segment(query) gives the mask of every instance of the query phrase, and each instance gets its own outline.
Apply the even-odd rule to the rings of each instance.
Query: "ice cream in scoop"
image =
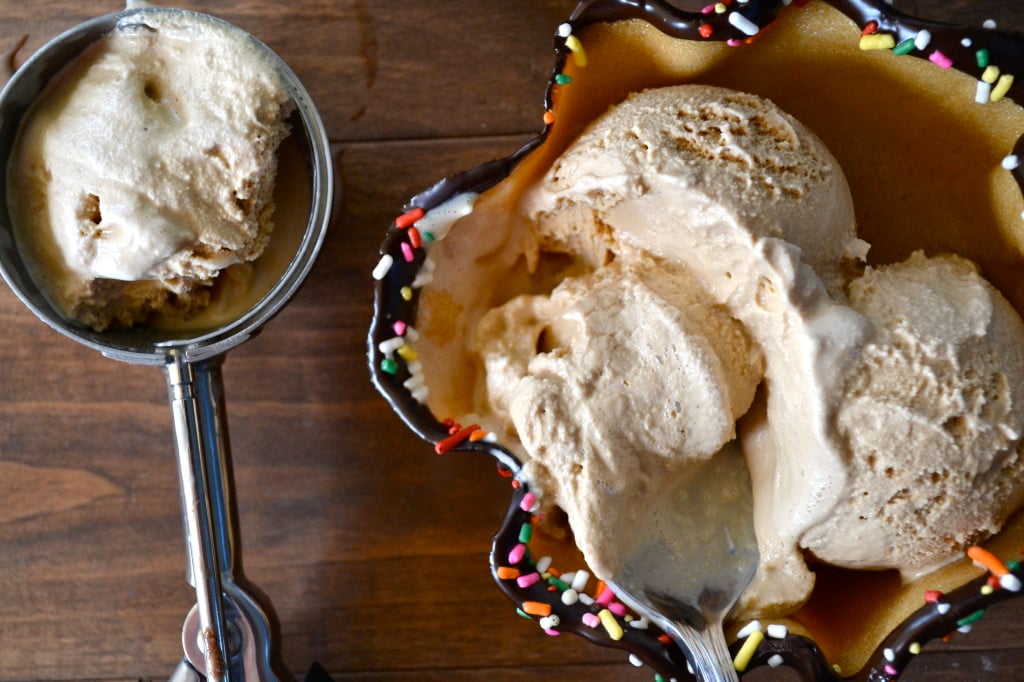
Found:
[[[7,174],[18,246],[27,254],[43,291],[62,314],[96,330],[145,323],[157,314],[185,319],[208,304],[217,278],[244,280],[250,263],[262,254],[272,230],[278,145],[290,130],[286,120],[293,104],[273,61],[252,38],[226,24],[194,13],[153,10],[137,12],[64,69],[34,106],[21,131]]]

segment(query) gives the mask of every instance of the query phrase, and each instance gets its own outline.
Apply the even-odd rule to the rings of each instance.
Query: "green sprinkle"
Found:
[[[429,231],[425,231],[421,233],[422,238],[427,242],[432,242],[436,239],[433,233]]]
[[[897,55],[907,55],[915,49],[915,40],[912,38],[901,41],[893,49],[893,53]]]
[[[386,358],[381,361],[381,370],[387,373],[392,375],[396,374],[398,366],[396,361],[390,358]]]
[[[570,588],[569,584],[554,576],[547,577],[548,584],[553,586],[560,590],[560,591],[564,591]]]
[[[558,73],[554,78],[554,82],[559,85],[565,85],[571,82],[572,78],[566,74]]]
[[[984,609],[980,609],[962,618],[957,621],[957,626],[960,627],[971,624],[979,620],[984,616],[985,611]]]
[[[1011,560],[1006,562],[1006,567],[1010,570],[1014,572],[1020,569],[1021,565],[1020,561],[1016,560]]]
[[[516,611],[517,615],[528,620],[533,620],[533,617],[528,614],[520,608],[518,607],[517,606]]]
[[[657,673],[656,673],[654,677],[655,682],[665,682],[664,677]]]
[[[525,544],[529,543],[532,537],[532,524],[528,523],[524,523],[521,528],[518,538],[521,543]]]
[[[976,61],[979,68],[986,68],[990,63],[990,58],[989,53],[987,49],[982,48],[976,51]]]

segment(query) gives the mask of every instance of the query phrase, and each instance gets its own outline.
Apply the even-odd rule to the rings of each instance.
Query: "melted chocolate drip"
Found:
[[[583,615],[597,611],[579,602],[568,606],[553,598],[544,580],[523,589],[515,581],[498,578],[498,567],[509,567],[508,555],[519,542],[520,528],[531,520],[531,512],[520,508],[529,484],[518,482],[505,520],[494,539],[491,552],[492,573],[500,589],[518,606],[528,601],[546,601],[560,620],[557,630],[576,633],[597,645],[622,649],[636,655],[665,678],[694,679],[679,648],[662,643],[653,624],[647,630],[625,626],[622,638],[615,642],[600,628],[583,625]],[[393,265],[383,279],[376,282],[374,315],[368,339],[372,381],[407,425],[422,438],[435,444],[448,436],[450,427],[441,423],[401,385],[411,375],[402,363],[391,373],[382,370],[380,343],[393,336],[392,326],[396,320],[416,320],[418,293],[407,300],[400,293],[415,277],[425,257],[418,249],[412,262],[406,262],[400,249],[405,233],[392,224],[380,252],[394,257]],[[910,17],[880,0],[826,0],[863,28],[875,21],[878,31],[894,35],[897,43],[912,39],[925,29],[932,36],[927,53],[937,50],[953,60],[954,67],[979,78],[983,67],[977,65],[976,51],[985,48],[991,61],[1010,73],[1024,72],[1024,35],[986,29],[970,28]],[[983,590],[988,578],[983,576],[943,597],[940,604],[926,604],[892,632],[877,649],[865,667],[845,680],[876,682],[894,680],[913,659],[912,647],[955,632],[963,622],[991,605],[1024,594],[1003,589]],[[573,30],[597,23],[641,18],[672,37],[694,40],[743,40],[749,37],[728,20],[728,14],[689,12],[674,7],[661,0],[582,0],[568,19]],[[485,191],[507,177],[516,164],[545,141],[549,126],[539,136],[509,156],[444,179],[411,199],[408,206],[429,210],[460,193]],[[783,639],[764,639],[747,669],[780,663],[795,670],[807,682],[837,679],[818,647],[805,637],[789,635]],[[754,0],[730,7],[761,29],[778,18],[789,3],[778,0]],[[467,441],[454,449],[486,454],[498,459],[499,466],[518,476],[521,463],[499,444]],[[563,38],[556,38],[555,75],[564,67],[568,52]],[[535,571],[534,559],[528,554],[512,566],[524,573]],[[1012,84],[1007,96],[1021,101],[1024,74]],[[1018,166],[1012,173],[1024,191],[1024,166]],[[1024,159],[1024,135],[1016,143],[1013,153]],[[546,90],[545,105],[550,109],[554,77]],[[711,24],[710,38],[700,33],[703,24]],[[1024,579],[1020,566],[1013,564],[1013,573]],[[732,645],[734,655],[741,643]]]

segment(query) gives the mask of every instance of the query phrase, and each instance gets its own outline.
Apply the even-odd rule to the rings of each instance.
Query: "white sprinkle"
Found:
[[[419,340],[419,336],[418,332],[415,328],[410,325],[407,325],[406,330],[404,336],[410,343],[414,343]]]
[[[579,602],[587,606],[593,605],[594,601],[593,597],[585,593],[580,592],[578,595]]]
[[[951,606],[949,603],[941,602],[936,604],[937,610],[939,614],[944,615],[951,610]]]
[[[379,350],[386,355],[389,356],[406,343],[405,337],[396,336],[379,343]]]
[[[581,593],[586,587],[590,577],[590,574],[585,570],[580,570],[575,573],[571,582],[571,587]]]
[[[1018,440],[1020,437],[1020,433],[1012,428],[1008,425],[1004,423],[999,423],[998,427],[1001,433],[1007,440],[1014,441]]]
[[[424,386],[411,393],[411,397],[415,400],[420,403],[425,403],[426,399],[428,395],[428,388]]]
[[[638,668],[643,667],[643,663],[641,659],[634,654],[629,654],[629,662],[634,666]]]
[[[987,19],[982,23],[982,27],[986,29],[995,29],[997,25],[996,21],[993,19]]]
[[[475,202],[479,195],[472,192],[459,194],[428,211],[417,223],[417,229],[422,233],[430,233],[435,241],[443,239],[456,221],[461,218],[472,213]]]
[[[769,658],[767,662],[770,667],[774,668],[779,666],[783,664],[784,660],[782,656],[778,654],[774,654]]]
[[[492,443],[496,443],[498,440],[497,434],[493,432],[488,432],[481,440]]]
[[[381,280],[386,276],[393,264],[394,260],[390,254],[383,254],[372,272],[372,275],[375,280]]]
[[[763,627],[760,621],[756,620],[752,620],[736,634],[737,639],[744,639],[750,636],[754,632],[763,632]]]
[[[564,38],[568,37],[572,31],[572,26],[568,23],[563,23],[558,26],[557,31],[557,36]]]
[[[424,386],[424,378],[422,374],[414,374],[404,381],[402,385],[409,391],[412,392],[423,386]]]
[[[429,283],[433,280],[433,276],[436,269],[436,262],[428,255],[410,286],[417,288],[421,288]]]
[[[559,579],[566,583],[570,585],[572,584],[575,573],[571,571],[567,571],[562,573],[559,577]]]
[[[973,44],[971,39],[968,37],[964,37],[961,41],[961,45],[966,48],[969,48]]]
[[[569,606],[573,605],[579,601],[579,596],[577,592],[571,588],[564,590],[561,594],[561,600],[564,605]]]
[[[550,567],[552,563],[552,556],[543,556],[538,560],[536,564],[536,568],[537,572],[542,574],[547,572]]]
[[[893,663],[895,660],[895,654],[893,649],[887,647],[883,651],[883,655],[888,663]]]
[[[790,5],[792,0],[783,0],[783,5],[787,6]]]
[[[1012,170],[1016,169],[1019,165],[1019,158],[1016,154],[1012,154],[1005,157],[1002,161],[1002,167],[1007,170]]]
[[[991,84],[981,80],[978,80],[976,89],[975,102],[981,104],[985,104],[989,102],[991,91]]]
[[[919,50],[924,50],[930,43],[932,37],[929,31],[925,30],[922,30],[915,36],[914,41],[915,47]]]
[[[414,361],[407,364],[407,368],[410,374],[422,374],[422,363],[419,361]]]
[[[560,624],[560,617],[556,614],[552,614],[541,618],[540,621],[541,627],[546,630],[551,629],[557,628]]]
[[[1011,592],[1019,592],[1022,588],[1021,580],[1015,575],[1011,573],[1007,573],[999,578],[1000,586],[1005,589]]]
[[[743,33],[749,36],[756,35],[760,29],[754,22],[738,12],[735,11],[730,13],[728,20],[733,26]]]
[[[779,624],[770,624],[767,628],[767,635],[772,638],[777,639],[784,639],[788,633],[788,629],[785,625]]]
[[[641,617],[634,619],[630,621],[630,626],[635,629],[642,630],[647,630],[649,625],[649,621],[646,617],[642,616]]]
[[[967,633],[971,632],[972,628],[971,624],[967,624],[957,628],[957,631],[963,634],[967,634]]]

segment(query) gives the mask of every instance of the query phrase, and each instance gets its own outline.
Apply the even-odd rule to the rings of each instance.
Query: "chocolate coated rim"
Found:
[[[450,431],[401,385],[411,375],[401,362],[393,375],[380,369],[384,355],[378,344],[392,336],[391,325],[398,320],[416,320],[418,292],[405,301],[399,290],[414,279],[426,256],[417,248],[412,262],[406,262],[401,253],[404,232],[392,223],[380,249],[381,255],[390,255],[395,261],[386,275],[375,283],[374,312],[368,339],[371,380],[407,426],[433,445],[448,437]],[[954,60],[954,65],[975,64],[974,52],[981,47],[988,49],[992,63],[1012,66],[1012,72],[1020,73],[1024,64],[1024,34],[975,28],[914,18],[879,0],[824,0],[863,27],[874,21],[880,32],[891,33],[899,44],[926,29],[932,36],[932,45]],[[988,577],[983,576],[942,597],[944,604],[926,604],[890,633],[859,672],[842,679],[873,682],[894,680],[912,659],[911,646],[956,632],[963,620],[996,603],[1021,595],[1001,588],[983,594]],[[748,37],[728,21],[728,14],[689,12],[672,7],[662,0],[581,0],[567,22],[574,31],[587,25],[641,18],[671,37],[696,40],[742,40]],[[522,462],[498,444],[466,441],[453,450],[489,454],[516,480],[508,513],[490,549],[492,574],[501,591],[518,606],[527,601],[552,602],[546,581],[523,588],[496,575],[499,566],[510,566],[508,555],[519,543],[519,531],[533,516],[521,506],[530,486],[518,478]],[[600,629],[583,626],[581,617],[594,610],[579,603],[569,607],[554,599],[551,612],[560,618],[559,631],[576,633],[596,645],[621,649],[637,656],[659,674],[680,679],[692,679],[681,651],[658,640],[655,627],[645,630],[626,627],[622,638],[615,642]],[[507,157],[446,178],[411,198],[405,209],[420,208],[428,211],[459,193],[484,191],[504,179],[524,157],[544,143],[552,125],[548,123],[538,136]],[[746,670],[767,665],[776,656],[807,682],[837,679],[820,649],[806,637],[790,635],[782,639],[764,639]],[[786,3],[781,0],[751,0],[747,4],[730,7],[761,29],[776,19]],[[563,37],[555,37],[555,66],[545,94],[545,107],[551,109],[554,78],[563,68],[569,52]],[[1024,79],[1017,78],[1006,95],[1020,102],[1024,93]],[[525,572],[536,570],[528,554],[511,566]],[[1016,167],[1012,174],[1024,192],[1024,166]],[[1024,159],[1024,134],[1016,142],[1012,153]],[[701,24],[712,24],[712,37],[704,38],[699,32]],[[1021,566],[1013,566],[1013,574],[1024,579]],[[970,37],[969,47],[960,41]],[[741,643],[733,643],[734,655]]]

